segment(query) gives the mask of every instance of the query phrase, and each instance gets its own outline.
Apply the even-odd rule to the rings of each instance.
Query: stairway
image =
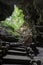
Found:
[[[29,56],[28,55],[26,49],[26,48],[23,44],[19,43],[21,44],[13,43],[14,42],[10,43],[9,49],[7,46],[8,52],[6,53],[7,54],[3,56],[0,60],[2,64],[0,65],[5,64],[16,64],[25,65],[29,65],[27,64],[31,65],[30,64],[31,59],[33,62],[33,59]],[[38,61],[37,57],[35,61],[34,59],[35,62]],[[31,47],[28,47],[28,51],[30,48]],[[6,48],[5,46],[5,48],[4,51]],[[1,54],[1,49],[0,52]],[[29,53],[31,54],[30,51]],[[8,43],[7,42],[7,44],[8,44]],[[31,52],[32,52],[32,51],[31,50]]]
[[[10,47],[6,56],[3,57],[3,62],[2,60],[3,64],[28,64],[29,63],[31,59],[27,56],[25,48],[26,47],[21,44],[17,45],[19,44],[14,44],[14,46],[12,45],[14,47]]]

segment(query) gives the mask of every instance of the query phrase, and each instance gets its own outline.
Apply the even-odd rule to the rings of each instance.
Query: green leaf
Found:
[[[12,16],[9,18],[8,18],[4,21],[1,23],[5,26],[9,26],[15,29],[13,30],[15,31],[10,30],[7,30],[11,33],[17,35],[19,33],[15,32],[18,31],[21,27],[21,25],[22,27],[25,21],[24,18],[23,10],[19,8],[16,6],[15,5],[14,10]]]

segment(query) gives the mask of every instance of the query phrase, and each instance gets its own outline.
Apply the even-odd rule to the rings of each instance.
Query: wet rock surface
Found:
[[[43,10],[43,0],[34,0],[36,1],[36,5],[42,10]]]
[[[2,21],[9,17],[10,16],[11,16],[14,9],[13,5],[12,7],[5,4],[1,2],[0,3],[0,21]]]

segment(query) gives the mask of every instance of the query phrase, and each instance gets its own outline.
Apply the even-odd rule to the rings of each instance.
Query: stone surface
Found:
[[[21,3],[32,2],[34,0],[0,0],[1,3],[2,1],[2,3],[10,5],[16,3]]]
[[[0,3],[0,21],[3,20],[4,20],[8,17],[11,16],[14,9],[14,7],[12,6],[7,5],[2,3],[1,1]]]
[[[41,9],[43,9],[43,0],[35,0],[37,6]]]

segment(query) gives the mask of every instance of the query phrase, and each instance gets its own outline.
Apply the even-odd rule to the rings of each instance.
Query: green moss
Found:
[[[7,32],[9,32],[15,35],[18,35],[17,31],[21,28],[21,25],[22,27],[25,21],[24,18],[23,10],[19,8],[16,6],[14,6],[14,10],[12,16],[10,18],[6,18],[6,20],[2,22],[2,25],[6,27],[7,25],[7,27],[11,27],[15,30],[11,31],[13,30],[7,30]]]

